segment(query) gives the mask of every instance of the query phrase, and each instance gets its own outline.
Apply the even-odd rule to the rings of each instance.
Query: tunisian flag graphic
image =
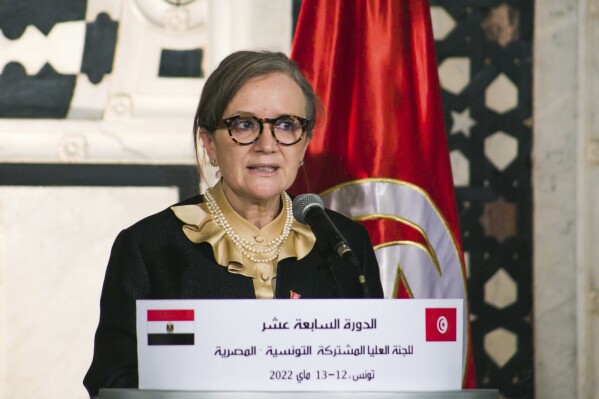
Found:
[[[314,87],[324,104],[325,118],[318,123],[306,155],[304,170],[299,173],[292,192],[318,192],[327,206],[363,223],[370,233],[381,270],[381,277],[386,297],[421,298],[466,298],[466,284],[451,170],[445,132],[428,1],[422,0],[303,0],[292,47],[292,56]],[[464,388],[476,387],[471,349],[469,321],[465,316]]]

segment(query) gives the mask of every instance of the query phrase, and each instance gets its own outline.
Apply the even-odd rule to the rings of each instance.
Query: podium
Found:
[[[355,399],[499,399],[499,390],[487,389],[420,392],[216,392],[149,390],[110,388],[99,390],[99,399],[340,399],[344,398]]]

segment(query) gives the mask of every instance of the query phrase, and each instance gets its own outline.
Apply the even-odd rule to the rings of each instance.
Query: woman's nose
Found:
[[[254,145],[254,148],[257,150],[267,152],[275,152],[278,148],[278,144],[276,139],[274,136],[270,123],[264,123],[262,132],[258,138],[258,139]]]

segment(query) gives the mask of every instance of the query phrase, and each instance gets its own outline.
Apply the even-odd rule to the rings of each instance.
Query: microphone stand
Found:
[[[341,246],[337,248],[337,253],[341,259],[344,264],[349,267],[353,267],[358,273],[358,280],[360,284],[362,292],[362,298],[370,298],[369,291],[363,267],[359,262],[357,258],[353,253],[350,247],[346,244],[342,244]]]
[[[349,268],[352,268],[356,270],[358,274],[358,279],[362,293],[362,299],[370,298],[368,286],[366,280],[365,274],[362,266],[348,244],[342,244],[335,250],[324,244],[320,244],[319,246],[324,253],[330,270],[337,293],[337,297],[341,297],[341,291],[340,286],[334,272],[333,265],[335,259],[341,260],[342,264]],[[316,243],[319,243],[318,239]]]
[[[341,287],[335,273],[334,268],[335,259],[336,257],[333,251],[325,249],[322,245],[321,249],[325,257],[328,268],[333,284],[334,293],[336,298],[341,298],[342,296]]]

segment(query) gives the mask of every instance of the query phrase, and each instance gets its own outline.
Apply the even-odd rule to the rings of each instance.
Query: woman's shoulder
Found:
[[[339,229],[345,227],[352,229],[360,229],[364,227],[361,224],[356,222],[350,218],[334,210],[324,207],[325,211],[327,215]],[[299,195],[289,194],[293,201]]]
[[[349,217],[336,211],[326,208],[324,209],[335,226],[337,227],[339,231],[350,244],[352,246],[360,245],[361,246],[368,245],[372,246],[370,236],[366,228],[362,224],[355,221]]]
[[[171,208],[177,206],[200,204],[203,200],[201,195],[198,195],[185,199],[166,208],[158,212],[143,218],[124,230],[130,233],[142,233],[155,230],[168,231],[173,228],[181,229],[180,228],[182,224],[175,216]]]
[[[362,229],[363,227],[361,224],[342,214],[336,211],[332,210],[328,208],[325,208],[326,213],[333,222],[339,229],[345,227],[351,229]]]

